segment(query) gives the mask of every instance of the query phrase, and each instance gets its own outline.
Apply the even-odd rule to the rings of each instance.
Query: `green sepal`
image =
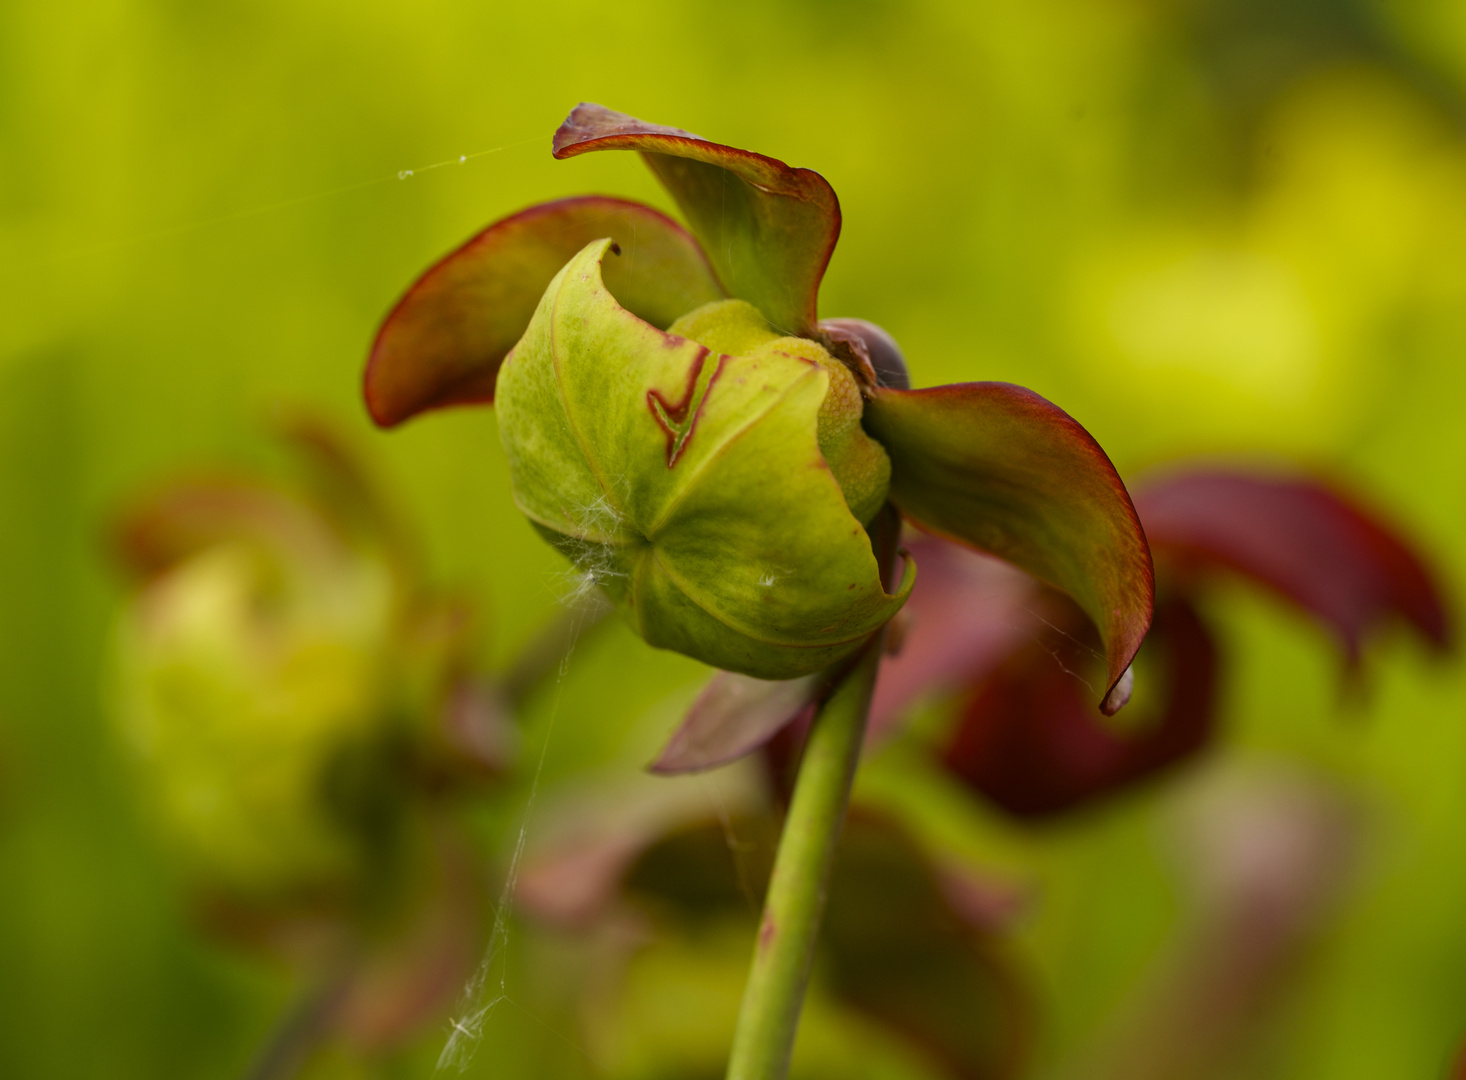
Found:
[[[900,608],[915,578],[911,565],[895,594],[886,593],[866,530],[852,514],[817,442],[818,417],[831,380],[818,362],[774,350],[751,356],[724,355],[642,321],[618,303],[601,279],[610,242],[589,243],[550,283],[529,327],[500,372],[497,406],[516,504],[593,582],[606,588],[648,642],[757,679],[785,679],[818,671],[852,652]]]

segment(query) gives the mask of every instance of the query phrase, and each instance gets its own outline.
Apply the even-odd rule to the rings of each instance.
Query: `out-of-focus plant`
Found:
[[[318,422],[292,418],[280,428],[299,460],[303,480],[293,486],[247,476],[216,475],[171,483],[134,503],[120,517],[115,548],[138,585],[118,624],[113,653],[115,718],[153,820],[172,851],[205,923],[226,937],[286,958],[315,986],[306,1006],[259,1061],[259,1076],[284,1075],[325,1033],[339,1033],[367,1051],[391,1046],[437,1012],[466,976],[481,929],[485,899],[471,843],[453,813],[453,795],[494,776],[508,765],[514,743],[499,700],[470,674],[472,621],[467,602],[428,591],[404,528],[343,444]]]
[[[1309,947],[1324,933],[1354,877],[1365,815],[1338,785],[1286,766],[1234,762],[1187,790],[1167,814],[1167,840],[1182,881],[1183,920],[1142,986],[1119,1008],[1105,1032],[1062,1075],[1077,1080],[1202,1080],[1209,1077],[1256,1075],[1249,1065],[1266,1039]]]
[[[835,193],[819,174],[585,103],[574,110],[553,138],[558,159],[606,149],[637,150],[678,204],[692,233],[647,206],[597,196],[532,207],[491,226],[427,272],[388,315],[364,376],[367,407],[383,426],[442,405],[495,401],[516,503],[542,535],[575,562],[586,582],[606,589],[646,640],[755,680],[807,678],[821,704],[804,752],[767,898],[728,1076],[769,1080],[786,1072],[834,851],[862,738],[884,630],[913,587],[913,562],[895,583],[898,514],[933,532],[1003,557],[1067,593],[1093,623],[1106,656],[1102,708],[1114,713],[1127,699],[1129,664],[1149,624],[1152,600],[1151,558],[1125,488],[1102,450],[1072,418],[1032,392],[1003,383],[972,383],[912,391],[899,349],[884,330],[860,319],[818,319],[816,295],[842,223]]]
[[[1170,470],[1138,485],[1135,501],[1157,560],[1158,601],[1154,627],[1136,662],[1145,692],[1135,721],[1122,729],[1087,710],[1084,695],[1099,661],[1092,633],[1072,604],[1005,566],[929,539],[912,542],[928,571],[908,608],[907,648],[884,664],[874,712],[874,727],[887,729],[919,696],[962,691],[959,720],[940,752],[947,767],[986,798],[1019,818],[1039,818],[1063,812],[1128,788],[1201,750],[1212,738],[1226,674],[1219,646],[1199,608],[1200,596],[1219,579],[1234,578],[1264,589],[1317,622],[1336,642],[1349,689],[1358,694],[1365,640],[1397,622],[1413,629],[1439,652],[1449,648],[1453,632],[1439,585],[1398,527],[1335,484],[1297,475],[1210,466]],[[764,730],[796,714],[785,704],[755,719],[755,709],[736,722]]]
[[[1305,478],[1206,468],[1174,472],[1138,486],[1136,502],[1158,562],[1158,604],[1154,628],[1139,660],[1151,706],[1125,731],[1105,724],[1083,709],[1083,675],[1094,668],[1093,647],[1082,620],[1056,600],[1034,640],[1018,648],[979,680],[942,755],[949,769],[1010,813],[1031,818],[1057,813],[1119,791],[1199,751],[1211,739],[1225,679],[1219,646],[1197,606],[1200,593],[1217,577],[1232,576],[1261,587],[1312,618],[1335,639],[1348,678],[1357,681],[1364,639],[1398,621],[1416,631],[1438,650],[1447,649],[1452,636],[1441,593],[1420,556],[1394,526],[1334,486]]]
[[[575,941],[587,963],[578,989],[580,1022],[588,1048],[601,1066],[617,1077],[720,1076],[736,1015],[747,937],[757,919],[757,899],[767,886],[779,833],[778,812],[765,776],[749,761],[720,774],[715,804],[704,784],[686,779],[636,784],[622,774],[582,783],[546,811],[546,825],[527,856],[516,896],[526,915]],[[794,1078],[896,1076],[988,1080],[1021,1075],[1032,1034],[1032,1001],[1001,932],[1018,906],[989,872],[924,846],[895,818],[856,802],[847,818],[830,883],[830,902],[814,963],[811,1002],[790,1071]]]

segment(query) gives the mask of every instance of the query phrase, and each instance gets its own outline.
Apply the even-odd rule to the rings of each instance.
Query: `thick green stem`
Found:
[[[836,849],[863,740],[884,635],[877,635],[819,712],[808,736],[769,884],[749,978],[746,985],[727,1074],[728,1080],[784,1080],[787,1074]]]

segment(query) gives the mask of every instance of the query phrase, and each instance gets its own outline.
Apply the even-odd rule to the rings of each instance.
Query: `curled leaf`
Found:
[[[1145,485],[1135,501],[1153,545],[1182,575],[1220,568],[1237,572],[1299,606],[1333,631],[1350,667],[1357,664],[1364,634],[1396,617],[1412,625],[1439,648],[1448,646],[1452,634],[1440,590],[1420,556],[1381,518],[1338,491],[1319,482],[1217,469],[1181,472]]]
[[[816,302],[819,285],[840,233],[840,206],[832,188],[817,172],[791,167],[776,159],[709,141],[680,129],[647,123],[599,105],[582,102],[569,115],[553,138],[554,157],[567,158],[595,150],[618,149],[638,151],[678,204],[730,295],[750,302],[783,334],[816,337]]]
[[[606,269],[606,283],[626,308],[663,329],[683,313],[723,295],[701,250],[681,226],[659,212],[636,202],[590,195],[533,206],[493,224],[433,266],[415,282],[384,321],[371,352],[363,382],[368,409],[378,425],[393,426],[425,410],[458,404],[493,401],[498,369],[527,326],[546,287],[566,262],[592,240],[607,238],[619,244],[622,257]]]
[[[1153,604],[1153,572],[1146,538],[1124,486],[1105,453],[1077,421],[1035,393],[1006,383],[967,383],[913,391],[878,389],[866,406],[865,425],[892,459],[891,498],[907,519],[929,531],[1001,557],[1073,597],[1099,630],[1107,660],[1106,713],[1119,707],[1107,692],[1118,683],[1147,632]]]

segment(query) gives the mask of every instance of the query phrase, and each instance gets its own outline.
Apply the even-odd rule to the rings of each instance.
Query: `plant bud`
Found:
[[[813,340],[780,336],[751,305],[724,300],[693,310],[664,333],[625,310],[603,285],[600,264],[612,242],[600,239],[579,252],[550,283],[524,336],[499,371],[496,400],[516,503],[547,538],[573,560],[585,580],[607,589],[649,643],[761,679],[791,678],[821,669],[853,651],[901,607],[913,581],[910,565],[896,594],[887,593],[864,525],[885,502],[891,467],[885,451],[861,430],[862,395],[851,373]]]
[[[391,653],[393,594],[389,570],[379,560],[338,551],[332,559],[292,559],[263,545],[238,542],[212,545],[157,577],[126,612],[116,639],[117,719],[143,773],[156,817],[198,882],[233,895],[262,900],[350,892],[365,874],[383,809],[364,806],[360,795],[382,789],[372,778],[384,766],[392,719],[383,702]]]

